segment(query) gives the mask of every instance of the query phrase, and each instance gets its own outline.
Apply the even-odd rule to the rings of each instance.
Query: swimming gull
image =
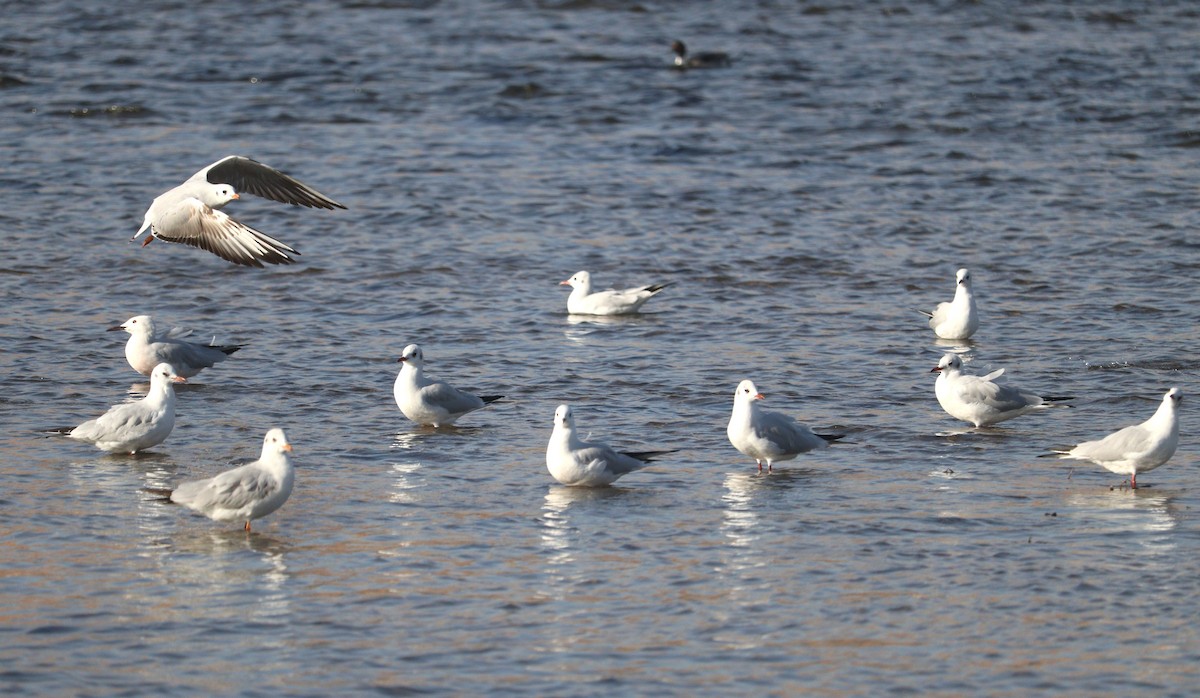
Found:
[[[482,408],[486,405],[501,399],[501,395],[478,396],[455,388],[444,382],[433,380],[424,375],[424,361],[422,348],[414,343],[404,348],[398,362],[403,364],[394,384],[394,396],[399,409],[408,419],[421,425],[448,426],[464,415]]]
[[[568,299],[568,312],[572,314],[611,315],[635,314],[645,302],[668,286],[671,282],[621,290],[593,291],[590,273],[586,271],[579,271],[569,279],[559,284],[573,287]]]
[[[87,421],[65,434],[71,438],[93,444],[99,449],[116,453],[136,453],[160,444],[166,440],[174,427],[176,398],[173,383],[185,381],[170,364],[159,363],[150,374],[151,381],[149,391],[144,398],[136,402],[115,405],[99,418]]]
[[[562,484],[572,486],[606,486],[625,475],[643,468],[656,458],[676,451],[672,450],[633,452],[619,452],[604,444],[583,441],[577,436],[572,411],[568,405],[560,404],[555,411],[554,426],[546,451],[547,468],[554,479]]]
[[[1039,396],[1011,386],[1001,385],[993,381],[1005,373],[1002,368],[981,377],[964,372],[961,358],[956,354],[945,354],[930,372],[939,373],[935,386],[935,394],[940,405],[951,416],[979,427],[992,425],[1034,411],[1062,405],[1053,404],[1072,399],[1066,396]]]
[[[189,335],[190,331],[175,327],[164,330],[149,315],[138,315],[121,324],[110,328],[109,331],[125,330],[130,336],[125,347],[125,357],[134,370],[144,375],[149,375],[154,366],[160,363],[170,363],[176,370],[176,374],[190,379],[202,370],[222,361],[245,345],[207,345],[184,340],[180,338]]]

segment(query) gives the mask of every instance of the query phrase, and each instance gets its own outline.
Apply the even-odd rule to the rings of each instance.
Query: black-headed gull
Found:
[[[1171,388],[1164,395],[1155,413],[1143,423],[1123,428],[1099,440],[1084,442],[1067,451],[1055,451],[1061,458],[1091,461],[1114,473],[1129,476],[1131,487],[1137,488],[1136,478],[1139,473],[1148,472],[1166,463],[1176,451],[1179,441],[1178,407],[1182,399],[1182,392],[1177,388]]]
[[[672,50],[676,55],[674,61],[674,67],[683,69],[724,67],[731,64],[730,56],[722,52],[702,52],[689,56],[686,45],[681,40],[674,40],[671,45]]]
[[[935,382],[935,394],[940,405],[951,416],[979,427],[991,425],[1037,410],[1058,406],[1052,403],[1073,399],[1065,396],[1040,396],[1012,387],[993,382],[1004,373],[1004,369],[999,369],[983,376],[977,376],[963,372],[963,364],[958,354],[945,354],[930,372],[940,373]]]
[[[70,438],[90,443],[102,450],[117,453],[136,453],[160,444],[166,440],[174,427],[176,398],[173,383],[185,381],[170,364],[159,363],[150,374],[151,381],[149,391],[145,397],[137,402],[115,405],[99,418],[87,421],[66,433]]]
[[[131,239],[135,240],[148,230],[150,234],[143,247],[156,238],[186,244],[209,251],[235,264],[262,267],[264,262],[272,264],[288,264],[296,261],[289,255],[299,255],[295,249],[276,239],[238,222],[219,210],[242,193],[248,193],[282,203],[325,209],[346,207],[278,170],[244,156],[228,156],[202,169],[180,185],[156,197],[146,213],[141,227]]]
[[[965,268],[957,270],[955,296],[951,302],[941,302],[933,312],[917,311],[929,318],[929,326],[939,338],[958,340],[968,339],[978,330],[979,320],[975,299],[972,293],[970,271]]]
[[[593,292],[593,288],[590,273],[586,271],[579,271],[569,279],[559,284],[573,287],[567,301],[568,313],[586,315],[623,315],[636,313],[645,302],[668,286],[671,282],[621,290],[612,289]]]
[[[760,473],[765,460],[770,473],[773,463],[793,459],[798,455],[813,450],[827,447],[830,442],[840,439],[843,435],[817,435],[808,427],[781,413],[764,410],[757,403],[764,398],[751,380],[742,380],[735,390],[733,410],[727,428],[727,435],[732,445],[740,452],[755,459]]]
[[[546,451],[547,468],[554,479],[563,485],[574,486],[606,486],[628,473],[642,469],[655,458],[675,452],[671,450],[636,452],[619,452],[604,444],[583,441],[577,436],[572,411],[567,404],[557,406],[554,417],[554,427]]]
[[[288,455],[293,450],[282,429],[274,428],[266,432],[260,457],[257,461],[223,472],[211,478],[180,483],[169,495],[170,501],[183,505],[219,522],[244,521],[244,531],[251,531],[251,521],[264,517],[278,510],[289,498],[294,486],[294,468]]]
[[[172,328],[165,331],[157,325],[151,316],[141,315],[131,318],[120,325],[110,327],[109,331],[125,330],[130,336],[125,346],[125,357],[134,370],[147,376],[158,363],[170,363],[175,369],[177,374],[185,378],[191,378],[202,370],[222,361],[245,345],[206,345],[187,341],[180,338],[189,335],[190,331]]]
[[[398,362],[403,364],[394,384],[394,397],[401,412],[409,419],[418,424],[439,427],[451,425],[463,415],[482,408],[486,405],[501,399],[501,395],[478,396],[455,388],[444,382],[432,380],[424,375],[424,362],[422,349],[417,344],[410,344],[404,348]]]

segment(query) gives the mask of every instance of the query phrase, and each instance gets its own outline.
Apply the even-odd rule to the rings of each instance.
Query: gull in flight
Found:
[[[975,299],[972,293],[970,273],[967,268],[957,270],[955,295],[952,301],[939,303],[933,312],[917,311],[929,318],[929,326],[940,339],[966,340],[978,330],[979,320]]]
[[[1061,458],[1091,461],[1114,473],[1129,476],[1131,487],[1137,489],[1136,477],[1139,473],[1148,472],[1166,463],[1176,451],[1179,441],[1178,409],[1182,399],[1182,392],[1177,388],[1172,388],[1165,393],[1155,413],[1143,423],[1125,427],[1101,439],[1081,443],[1067,451],[1055,451]]]
[[[761,409],[757,403],[764,398],[751,380],[742,380],[736,388],[733,411],[727,427],[727,435],[732,445],[740,452],[756,460],[759,472],[762,472],[762,463],[766,460],[768,473],[772,471],[773,462],[785,461],[815,449],[826,448],[830,442],[840,439],[845,435],[826,435],[813,433],[810,428],[781,413]]]
[[[133,454],[163,443],[174,427],[176,395],[172,384],[186,382],[170,364],[159,363],[150,374],[151,381],[149,391],[144,398],[136,402],[115,405],[99,418],[87,421],[68,431],[60,430],[71,438],[88,443],[108,452]]]
[[[645,302],[668,286],[671,282],[621,290],[593,291],[590,273],[586,271],[579,271],[569,279],[559,284],[573,287],[568,299],[568,312],[572,314],[595,315],[623,315],[636,313]]]
[[[482,408],[486,405],[501,399],[501,395],[478,396],[455,388],[444,382],[436,381],[425,376],[422,348],[414,343],[404,348],[398,362],[403,364],[394,384],[394,396],[400,410],[410,420],[418,424],[439,427],[451,425],[458,419],[466,414]]]
[[[582,441],[576,433],[572,410],[567,404],[557,406],[554,418],[554,427],[546,451],[547,468],[554,479],[563,485],[574,486],[607,486],[624,475],[646,467],[654,458],[676,452],[673,450],[634,452],[618,452],[605,444]]]
[[[175,367],[177,375],[190,379],[202,370],[226,359],[245,345],[208,345],[187,341],[180,338],[191,334],[190,330],[174,327],[165,331],[157,325],[150,315],[138,315],[119,325],[109,328],[109,332],[123,330],[131,334],[125,346],[125,357],[134,370],[144,375],[149,375],[153,368],[160,363],[168,363]]]
[[[157,239],[186,244],[209,251],[235,264],[262,267],[264,262],[272,264],[289,264],[295,261],[291,255],[300,255],[297,251],[283,242],[235,220],[220,210],[232,200],[239,199],[244,192],[282,203],[323,209],[346,208],[339,203],[280,171],[244,156],[228,156],[200,170],[183,183],[155,198],[146,213],[141,227],[131,240],[135,240],[149,230],[144,246]]]
[[[181,504],[220,522],[244,521],[244,531],[251,532],[251,521],[267,516],[282,507],[292,493],[294,482],[294,467],[288,455],[293,450],[282,429],[272,428],[265,436],[260,457],[257,461],[223,472],[211,478],[180,483],[173,491],[149,490],[154,493],[168,496],[171,502]]]
[[[963,364],[958,354],[945,354],[930,372],[940,373],[934,385],[937,399],[944,410],[953,417],[972,424],[976,427],[992,425],[1033,411],[1058,406],[1052,403],[1073,399],[1066,396],[1052,396],[1042,397],[1011,386],[1001,385],[993,382],[1004,373],[1004,369],[999,369],[983,376],[977,376],[963,372]]]

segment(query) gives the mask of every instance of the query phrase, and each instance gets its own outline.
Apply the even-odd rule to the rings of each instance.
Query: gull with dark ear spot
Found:
[[[278,170],[244,156],[228,156],[200,170],[182,184],[158,196],[147,211],[141,227],[131,240],[135,240],[149,230],[150,234],[143,246],[156,239],[186,244],[209,251],[235,264],[262,267],[264,262],[272,264],[289,264],[295,261],[291,255],[300,255],[295,249],[274,238],[235,220],[220,210],[231,201],[239,199],[242,192],[283,203],[321,209],[346,209],[343,205]]]
[[[439,427],[452,425],[458,418],[503,398],[501,395],[478,396],[455,388],[444,382],[433,380],[424,375],[423,349],[415,344],[410,344],[404,348],[398,362],[403,364],[394,384],[394,396],[400,410],[408,419],[419,424]]]
[[[977,376],[964,372],[961,358],[956,354],[951,353],[943,356],[936,367],[929,371],[939,373],[935,386],[935,394],[939,403],[949,415],[978,427],[992,425],[1034,411],[1062,405],[1054,405],[1073,398],[1067,396],[1039,396],[1012,386],[998,384],[994,381],[1005,372],[1002,368],[983,376]]]
[[[202,370],[226,359],[245,345],[206,345],[180,339],[191,332],[174,327],[165,330],[157,325],[151,316],[140,315],[131,318],[122,324],[109,328],[109,331],[125,330],[130,336],[125,347],[125,356],[131,368],[147,376],[158,363],[168,363],[175,367],[177,374],[185,378],[193,377]]]
[[[563,485],[574,486],[606,486],[625,475],[643,468],[655,458],[675,452],[674,450],[634,452],[618,452],[605,444],[583,441],[577,436],[571,408],[564,404],[557,407],[554,418],[554,428],[547,447],[546,456],[547,468],[554,479]]]
[[[1061,458],[1091,461],[1115,473],[1129,476],[1131,488],[1137,489],[1136,477],[1139,473],[1148,472],[1166,463],[1176,451],[1179,441],[1178,409],[1183,397],[1182,392],[1177,388],[1171,388],[1163,397],[1155,413],[1143,423],[1123,428],[1099,440],[1084,442],[1067,451],[1055,451]]]

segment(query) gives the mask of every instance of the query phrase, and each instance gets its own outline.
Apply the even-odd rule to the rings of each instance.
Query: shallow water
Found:
[[[968,3],[843,5],[554,3],[294,3],[236,10],[212,3],[83,8],[61,2],[13,4],[0,31],[1,293],[8,307],[0,327],[0,688],[19,694],[749,694],[1190,694],[1199,679],[1197,473],[1186,399],[1180,452],[1133,492],[1102,468],[1036,456],[1147,418],[1168,386],[1195,393],[1196,145],[1199,13],[1189,3]],[[181,245],[128,243],[152,197],[215,159],[236,152],[273,164],[349,206],[344,212],[298,210],[259,200],[239,201],[226,211],[301,250],[300,264],[253,271]],[[181,389],[177,428],[165,444],[137,458],[111,456],[37,431],[91,419],[144,381],[123,362],[122,337],[105,329],[141,312],[247,347]],[[159,502],[141,490],[213,474],[234,459],[254,457],[268,427],[282,426],[297,449],[294,497],[250,534]],[[960,350],[977,371],[1006,366],[1008,382],[1042,393],[1075,395],[1074,405],[974,431],[940,411],[929,372],[943,351]],[[777,408],[846,440],[760,475],[724,438],[735,384],[749,376]],[[626,449],[677,448],[682,452],[605,490],[564,489],[550,481],[543,460],[555,405],[570,402],[582,431]],[[408,342],[423,344],[431,375],[509,399],[438,433],[407,424],[390,397],[398,354]],[[585,268],[602,284],[675,283],[636,318],[600,321],[567,317],[561,280]],[[956,268],[970,266],[985,320],[970,346],[937,343],[915,310],[951,298]],[[733,53],[728,70],[673,72],[668,43]]]

